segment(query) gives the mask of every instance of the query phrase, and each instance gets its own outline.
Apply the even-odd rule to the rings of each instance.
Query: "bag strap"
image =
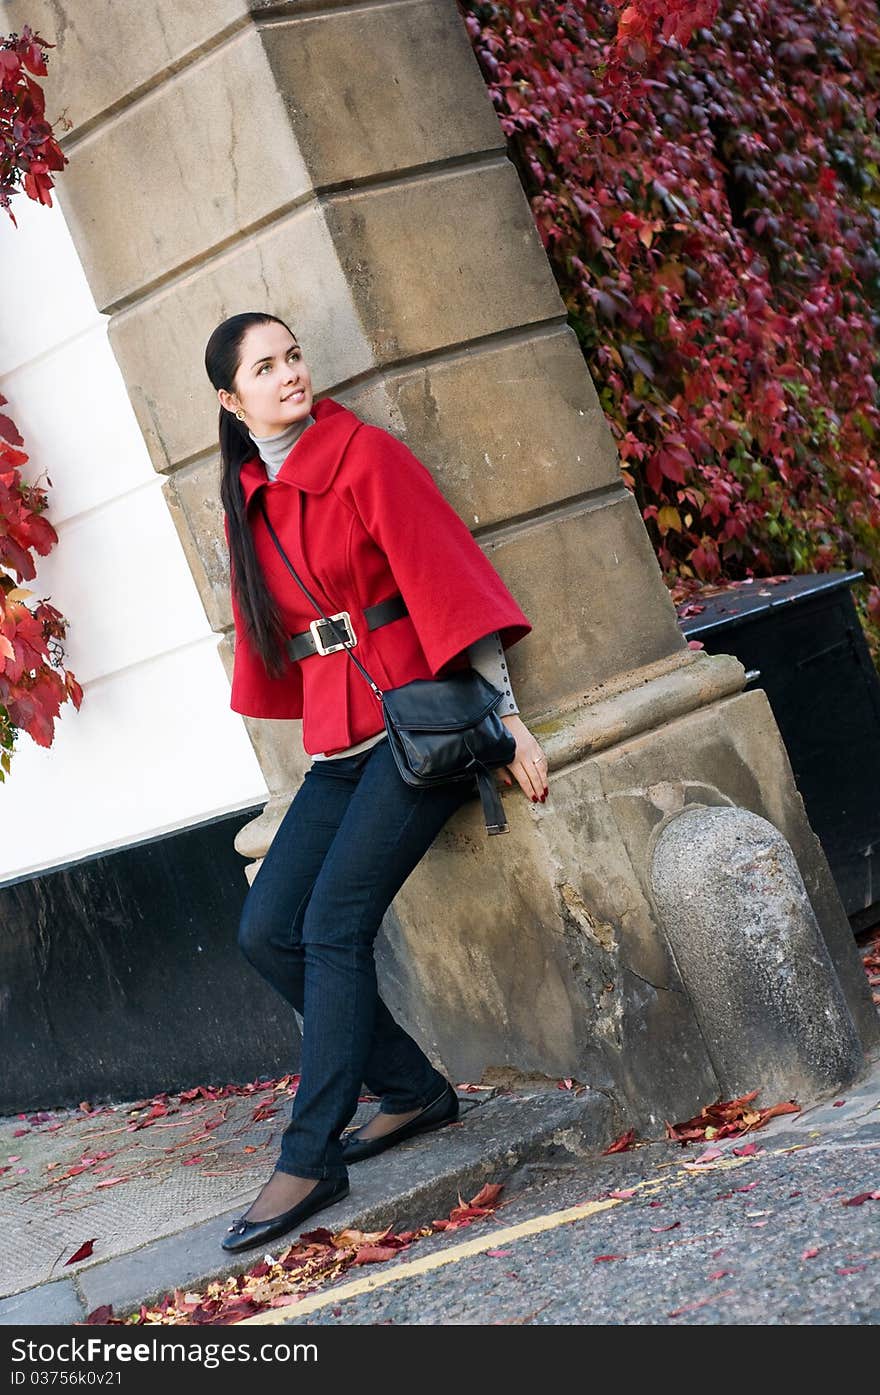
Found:
[[[362,674],[381,703],[382,693],[358,659],[353,655],[347,636],[339,631],[334,620],[327,616],[297,573],[283,548],[275,530],[268,517],[263,499],[260,497],[259,504],[264,520],[274,543],[280,554],[287,568],[320,616],[329,624],[336,639],[345,645],[345,650]]]
[[[509,826],[505,816],[498,786],[494,778],[481,762],[477,762],[474,772],[488,834],[509,833]],[[346,651],[363,675],[380,702],[383,695],[365,669],[355,657],[348,646],[347,637],[340,635],[333,620],[327,616],[298,575],[286,554],[268,517],[262,496],[259,503],[269,533],[287,568],[320,616],[328,623],[337,639],[344,643]]]

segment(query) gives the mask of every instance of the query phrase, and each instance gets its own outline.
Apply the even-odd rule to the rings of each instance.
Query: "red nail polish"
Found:
[[[531,796],[532,802],[538,802],[538,797],[534,795]]]

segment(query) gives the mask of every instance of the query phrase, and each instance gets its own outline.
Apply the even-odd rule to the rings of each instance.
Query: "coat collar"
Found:
[[[282,464],[276,480],[310,493],[321,493],[329,487],[351,438],[363,421],[352,411],[332,398],[326,397],[312,404],[314,424],[306,428]],[[264,465],[258,451],[240,467],[240,477],[246,510],[258,490],[269,483]]]

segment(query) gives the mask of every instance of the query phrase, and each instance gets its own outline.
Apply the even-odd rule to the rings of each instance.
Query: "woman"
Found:
[[[314,403],[309,369],[294,335],[280,318],[247,312],[219,324],[206,346],[206,371],[220,402],[221,493],[230,558],[232,608],[236,635],[231,707],[248,716],[303,720],[303,748],[314,757],[245,899],[238,941],[247,959],[303,1017],[300,1081],[275,1169],[254,1202],[220,1242],[230,1252],[265,1244],[349,1193],[347,1164],[458,1117],[456,1090],[394,1019],[377,993],[373,944],[387,907],[451,815],[477,791],[468,781],[413,789],[400,778],[387,740],[380,702],[335,635],[312,623],[318,615],[291,575],[271,537],[263,508],[295,570],[326,612],[353,633],[361,663],[381,688],[442,676],[486,656],[507,704],[502,719],[517,739],[515,757],[505,768],[533,800],[547,798],[547,761],[518,715],[502,653],[533,627],[423,464],[396,438],[329,398]],[[342,1142],[363,1083],[381,1099],[376,1116]]]

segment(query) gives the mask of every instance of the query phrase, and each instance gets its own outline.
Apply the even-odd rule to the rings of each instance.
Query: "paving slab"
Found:
[[[115,1105],[87,1113],[60,1110],[0,1121],[0,1223],[11,1238],[0,1274],[0,1324],[74,1322],[107,1303],[121,1316],[175,1288],[195,1288],[250,1268],[261,1257],[256,1250],[229,1257],[218,1245],[228,1224],[249,1204],[273,1168],[279,1134],[286,1127],[294,1085],[269,1086],[259,1091],[212,1100],[172,1098]],[[350,1195],[302,1227],[406,1228],[447,1213],[459,1196],[503,1175],[530,1158],[554,1154],[584,1160],[608,1145],[620,1123],[610,1098],[599,1091],[550,1088],[496,1089],[460,1088],[460,1122],[414,1139],[350,1167]],[[362,1100],[352,1124],[363,1123],[375,1110],[375,1101]],[[69,1260],[88,1241],[92,1251],[71,1266]]]

